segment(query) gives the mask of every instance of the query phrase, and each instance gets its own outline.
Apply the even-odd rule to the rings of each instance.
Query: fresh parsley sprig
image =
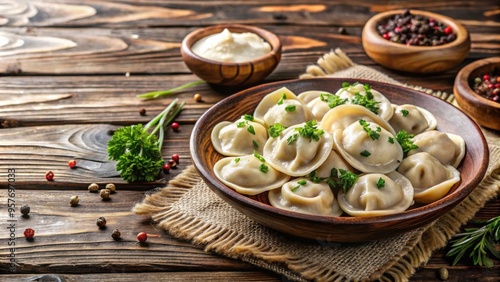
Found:
[[[406,157],[409,151],[413,150],[418,148],[418,146],[414,144],[415,143],[411,140],[414,136],[413,134],[409,134],[406,130],[401,130],[395,135],[396,139],[403,149],[404,157]]]
[[[116,130],[111,138],[108,142],[108,148],[107,148],[109,159],[117,161],[116,168],[122,178],[127,182],[144,181],[152,181],[156,179],[164,162],[161,152],[164,136],[164,127],[173,120],[175,116],[179,113],[184,105],[184,102],[178,104],[178,99],[174,99],[167,108],[145,125],[140,124],[122,127]]]
[[[485,225],[479,228],[469,228],[465,229],[466,232],[455,235],[453,240],[450,241],[451,248],[446,255],[448,257],[455,257],[452,263],[454,265],[467,253],[469,253],[469,257],[471,257],[474,265],[493,267],[494,264],[492,260],[489,256],[490,254],[500,260],[500,253],[494,246],[500,242],[500,215],[487,221]]]

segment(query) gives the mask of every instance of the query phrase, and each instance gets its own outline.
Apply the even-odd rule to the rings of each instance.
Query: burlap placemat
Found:
[[[231,207],[212,192],[199,176],[193,166],[187,168],[164,188],[153,194],[146,196],[142,202],[134,206],[133,211],[137,214],[150,216],[159,227],[164,229],[174,237],[204,246],[207,252],[214,252],[231,258],[238,259],[275,272],[295,281],[366,281],[370,280],[393,281],[405,281],[414,273],[416,268],[426,263],[434,250],[444,247],[451,236],[457,232],[462,224],[466,223],[488,200],[496,196],[499,190],[500,176],[500,136],[496,133],[485,130],[490,150],[490,163],[485,177],[476,189],[458,206],[429,225],[415,230],[378,241],[363,243],[331,243],[318,240],[307,240],[285,235],[257,224]],[[301,78],[322,76],[359,78],[375,80],[402,85],[393,79],[371,68],[354,64],[342,51],[338,49],[322,56],[315,65],[309,66]],[[421,88],[425,92],[436,95],[453,103],[455,97],[446,93],[435,93]]]

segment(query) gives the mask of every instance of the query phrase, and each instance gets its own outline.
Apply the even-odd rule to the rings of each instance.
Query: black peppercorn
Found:
[[[99,217],[98,219],[97,217],[96,223],[99,228],[104,228],[106,225],[106,219],[103,217]]]
[[[111,235],[114,240],[119,240],[121,236],[121,234],[119,230],[118,229],[114,229]]]
[[[27,205],[23,205],[20,209],[21,214],[24,215],[28,215],[30,211],[30,207]]]

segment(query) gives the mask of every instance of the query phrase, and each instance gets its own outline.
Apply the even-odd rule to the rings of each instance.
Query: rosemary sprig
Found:
[[[485,225],[479,228],[469,228],[465,229],[465,232],[455,235],[453,240],[450,240],[451,248],[446,255],[448,257],[455,257],[451,265],[455,265],[466,253],[469,253],[469,257],[471,257],[474,265],[493,267],[494,264],[492,260],[489,256],[489,254],[500,260],[500,252],[495,249],[495,245],[499,243],[500,239],[500,215],[487,221]]]

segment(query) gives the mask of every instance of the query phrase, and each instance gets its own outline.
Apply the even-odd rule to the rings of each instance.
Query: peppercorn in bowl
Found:
[[[193,31],[184,38],[181,48],[181,54],[185,63],[192,72],[199,77],[209,83],[218,85],[233,86],[249,85],[257,83],[269,75],[276,67],[280,61],[281,57],[281,43],[278,37],[271,32],[258,27],[245,25],[231,24],[218,25],[210,26]]]
[[[500,57],[493,57],[475,61],[466,66],[457,74],[454,85],[454,93],[457,101],[462,110],[472,117],[475,121],[481,125],[491,129],[500,130]]]
[[[470,48],[470,40],[468,30],[457,21],[449,17],[431,12],[416,10],[392,10],[375,15],[366,22],[362,32],[362,44],[367,55],[376,62],[390,69],[413,73],[435,73],[445,71],[457,66],[468,55]]]

